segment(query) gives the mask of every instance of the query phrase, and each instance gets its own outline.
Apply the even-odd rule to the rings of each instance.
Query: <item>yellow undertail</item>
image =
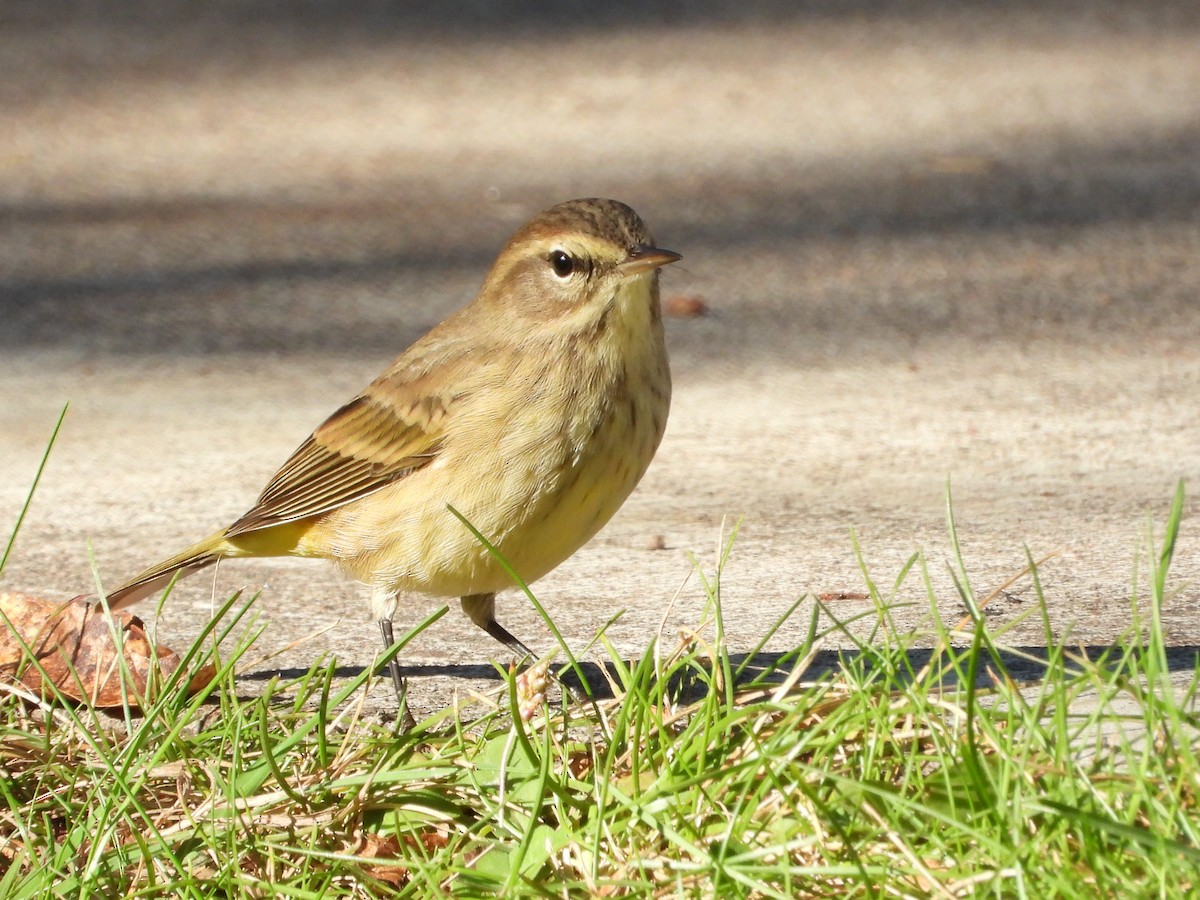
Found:
[[[299,546],[311,523],[306,520],[300,522],[286,523],[229,537],[226,530],[219,531],[178,554],[151,567],[114,590],[106,592],[110,609],[118,610],[162,591],[177,576],[183,578],[224,558],[249,557],[268,557],[300,555]]]

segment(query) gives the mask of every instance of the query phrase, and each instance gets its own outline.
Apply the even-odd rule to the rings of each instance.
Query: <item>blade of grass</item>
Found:
[[[0,560],[0,573],[2,573],[12,550],[24,520],[30,507],[54,445],[56,441],[70,405],[66,403],[59,415],[38,465],[37,469],[27,496],[19,512],[15,523]]]

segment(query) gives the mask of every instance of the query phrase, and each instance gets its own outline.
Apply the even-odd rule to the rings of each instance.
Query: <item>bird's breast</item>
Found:
[[[379,492],[332,515],[327,532],[346,552],[332,552],[353,575],[369,583],[445,596],[495,592],[513,585],[504,569],[447,507],[453,507],[493,544],[525,582],[536,581],[580,548],[614,515],[646,471],[665,429],[670,395],[670,380],[660,321],[648,297],[635,297],[645,314],[623,315],[629,310],[617,309],[597,335],[565,344],[516,346],[451,418],[437,459]]]

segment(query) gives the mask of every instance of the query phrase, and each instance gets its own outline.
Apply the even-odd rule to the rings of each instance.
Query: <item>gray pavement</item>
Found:
[[[621,653],[638,654],[661,624],[669,635],[700,620],[704,600],[687,553],[711,570],[721,536],[743,521],[722,585],[731,643],[743,652],[797,596],[863,589],[849,534],[854,528],[874,578],[886,587],[919,548],[948,614],[961,614],[947,575],[946,484],[951,482],[965,558],[983,595],[1035,557],[1053,553],[1042,574],[1057,631],[1100,646],[1123,630],[1151,520],[1160,527],[1177,480],[1200,475],[1200,13],[1195,3],[702,3],[647,11],[630,2],[596,13],[549,4],[449,5],[436,15],[374,3],[291,6],[264,2],[79,4],[9,4],[0,15],[0,524],[14,522],[59,408],[72,408],[3,580],[5,587],[64,597],[91,588],[91,556],[110,585],[238,516],[299,440],[427,328],[470,298],[504,239],[533,212],[571,196],[610,195],[633,205],[683,261],[664,273],[664,294],[703,297],[709,315],[668,321],[677,393],[667,436],[644,484],[594,542],[535,587],[575,647],[623,608],[609,635]],[[322,563],[243,561],[181,585],[157,628],[167,643],[187,644],[218,597],[238,587],[263,588],[257,611],[270,622],[246,684],[333,652],[348,671],[371,662],[377,637],[360,591]],[[504,653],[454,610],[411,646],[417,705],[430,709],[487,675],[486,660]],[[1189,499],[1166,622],[1185,668],[1200,644],[1194,502]],[[535,647],[552,643],[527,603],[514,593],[501,603],[502,621]],[[1022,582],[990,608],[998,625],[1027,611],[1032,591]],[[924,589],[914,577],[900,587],[901,623],[920,619]],[[799,641],[799,620],[770,644],[778,652]],[[1039,624],[1014,630],[1014,643],[1042,643]],[[410,623],[438,604],[415,600],[401,618]],[[837,600],[846,617],[868,607]]]

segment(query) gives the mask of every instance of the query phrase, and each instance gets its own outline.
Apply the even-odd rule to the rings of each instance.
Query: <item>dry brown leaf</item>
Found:
[[[421,848],[424,856],[430,856],[446,847],[449,842],[448,836],[436,830],[428,829],[415,836],[409,834],[386,837],[371,833],[364,833],[359,836],[359,846],[354,850],[354,854],[365,861],[374,859],[387,861],[380,865],[368,866],[366,870],[372,877],[398,887],[406,886],[412,877],[410,867],[401,861],[401,848]]]
[[[132,705],[141,705],[154,699],[147,692],[153,653],[163,680],[180,666],[180,656],[168,647],[151,645],[141,619],[124,612],[113,613],[111,620],[100,606],[87,602],[83,595],[64,602],[17,592],[0,592],[0,611],[7,620],[0,619],[0,676],[10,681],[19,681],[35,693],[44,690],[42,671],[31,663],[21,643],[29,647],[47,678],[65,697],[104,709],[122,705],[121,669],[114,633],[119,633],[120,645],[132,680],[125,687]],[[215,667],[210,664],[197,671],[188,684],[189,695],[206,687],[215,676]]]
[[[663,300],[663,309],[665,314],[670,317],[681,318],[695,318],[707,315],[709,311],[709,307],[701,297],[694,295],[673,295]]]
[[[400,850],[400,842],[393,836],[384,837],[367,832],[363,837],[363,843],[356,855],[365,860],[377,859],[396,860]],[[372,877],[401,888],[408,883],[410,876],[408,867],[403,865],[387,864],[366,867]]]

